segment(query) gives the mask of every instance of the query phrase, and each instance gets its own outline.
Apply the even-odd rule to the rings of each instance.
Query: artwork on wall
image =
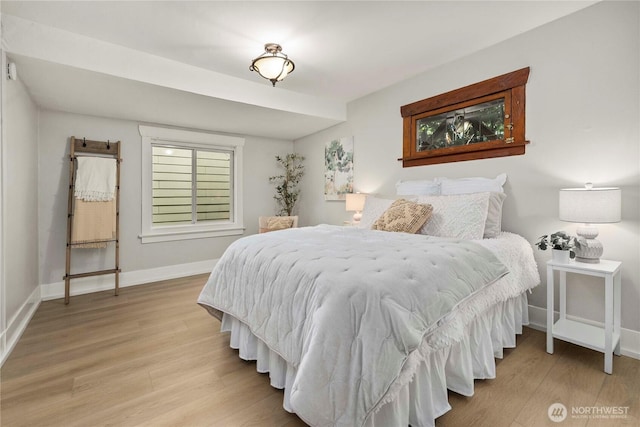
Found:
[[[325,200],[345,200],[346,193],[353,193],[353,154],[354,150],[353,137],[344,137],[328,142],[325,146],[325,179],[324,192]]]

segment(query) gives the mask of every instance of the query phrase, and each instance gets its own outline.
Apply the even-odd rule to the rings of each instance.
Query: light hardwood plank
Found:
[[[554,363],[553,359],[545,357],[536,350],[545,344],[545,337],[529,329],[525,329],[525,333],[517,338],[517,349],[504,349],[504,356],[502,360],[497,360],[497,374],[495,379],[476,381],[474,385],[474,396],[470,397],[461,396],[455,393],[449,393],[449,401],[453,409],[438,420],[439,425],[449,426],[464,425],[495,427],[502,426],[509,427],[529,401]],[[499,411],[495,405],[499,401]],[[465,410],[459,411],[460,406]]]
[[[239,359],[236,351],[229,348],[229,336],[219,332],[220,323],[195,303],[208,274],[121,289],[118,298],[109,291],[73,297],[68,307],[60,299],[42,303],[21,339],[0,372],[0,425],[5,426],[154,426],[304,426],[302,420],[282,408],[283,392],[270,387],[268,375],[255,372],[255,363]],[[505,357],[497,362],[497,379],[475,381],[475,394],[470,399],[450,392],[449,397],[453,410],[438,419],[437,426],[491,426],[520,427],[554,425],[547,416],[548,405],[557,401],[568,406],[620,406],[628,408],[628,417],[615,420],[590,419],[566,420],[564,426],[637,425],[640,412],[640,361],[624,357],[614,357],[614,373],[610,376],[602,372],[602,354],[557,340],[555,355],[545,353],[545,334],[526,328],[515,349],[505,350]]]
[[[616,407],[618,412],[624,412],[624,416],[612,416],[604,418],[592,418],[587,421],[587,427],[595,427],[606,424],[620,426],[640,426],[640,363],[636,360],[624,357],[614,357],[614,375],[606,376],[601,390],[595,403],[595,407],[599,408],[604,407]]]

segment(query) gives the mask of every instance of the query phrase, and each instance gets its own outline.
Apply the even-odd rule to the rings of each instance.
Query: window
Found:
[[[504,110],[505,100],[504,96],[490,101],[451,110],[441,113],[432,113],[416,119],[417,145],[418,152],[443,148],[467,145],[496,140],[504,140]]]
[[[180,224],[188,224],[206,221],[227,221],[231,219],[231,180],[233,151],[178,148],[170,145],[152,145],[152,203],[153,211],[152,222],[154,226]]]
[[[143,144],[142,166],[143,214],[141,239],[143,243],[242,234],[241,172],[243,139],[229,136],[146,126],[139,126]]]
[[[526,142],[525,137],[525,85],[528,79],[529,67],[517,71],[410,104],[401,107],[401,114],[404,120],[403,143],[403,167],[524,154]]]

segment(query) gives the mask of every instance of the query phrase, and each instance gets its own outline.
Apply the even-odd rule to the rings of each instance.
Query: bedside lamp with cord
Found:
[[[591,183],[586,183],[584,188],[571,188],[561,189],[559,193],[559,219],[563,221],[585,223],[577,228],[576,233],[580,237],[574,251],[576,255],[576,261],[586,263],[599,263],[603,250],[603,244],[595,238],[598,236],[598,229],[593,224],[621,222],[621,189],[612,187],[594,188]]]
[[[345,211],[355,211],[353,216],[352,223],[354,225],[358,225],[362,217],[362,211],[364,207],[366,196],[366,194],[362,193],[347,193],[345,197],[346,202],[345,205]]]

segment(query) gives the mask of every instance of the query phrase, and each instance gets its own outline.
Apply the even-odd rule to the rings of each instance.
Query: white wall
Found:
[[[3,223],[2,254],[2,269],[4,292],[5,323],[2,332],[11,341],[13,328],[24,319],[15,320],[26,313],[25,309],[39,285],[38,268],[38,217],[37,178],[38,171],[37,132],[38,115],[36,106],[20,80],[6,80],[6,60],[3,54],[2,69],[2,172],[2,219]]]
[[[576,225],[558,221],[558,189],[582,185],[589,180],[599,186],[621,186],[623,198],[623,222],[599,227],[600,239],[605,247],[604,257],[623,261],[622,326],[640,332],[640,252],[640,208],[639,51],[639,4],[635,2],[602,2],[574,14],[361,99],[348,104],[348,122],[295,141],[295,150],[306,157],[307,172],[302,189],[301,219],[310,224],[322,222],[340,224],[351,216],[344,211],[344,203],[323,201],[324,144],[334,138],[353,135],[355,143],[354,164],[356,191],[392,195],[398,179],[477,176],[493,177],[502,172],[508,173],[503,228],[520,234],[533,243],[540,235],[563,229],[575,234]],[[402,127],[400,106],[528,66],[532,68],[527,86],[526,135],[530,142],[525,155],[402,169],[397,159],[402,156]],[[604,321],[602,281],[584,279],[584,285],[574,285],[578,281],[570,277],[568,313],[596,321]],[[545,275],[541,267],[542,283],[530,297],[530,304],[546,309]],[[535,252],[540,267],[550,256],[549,252]]]
[[[227,247],[237,237],[224,237],[142,244],[138,237],[141,231],[141,140],[137,122],[111,119],[50,111],[40,111],[39,164],[40,171],[38,181],[39,212],[38,216],[41,284],[49,284],[61,281],[65,270],[66,224],[68,189],[69,138],[73,136],[96,140],[122,140],[121,193],[120,229],[121,233],[121,270],[127,272],[215,259],[219,257]],[[292,151],[294,144],[290,141],[269,139],[246,136],[244,155],[244,210],[245,234],[257,233],[257,216],[275,213],[273,201],[274,187],[268,183],[268,176],[278,173],[274,156]],[[72,254],[72,271],[77,272],[95,269],[113,268],[113,248],[106,249],[74,250]]]

